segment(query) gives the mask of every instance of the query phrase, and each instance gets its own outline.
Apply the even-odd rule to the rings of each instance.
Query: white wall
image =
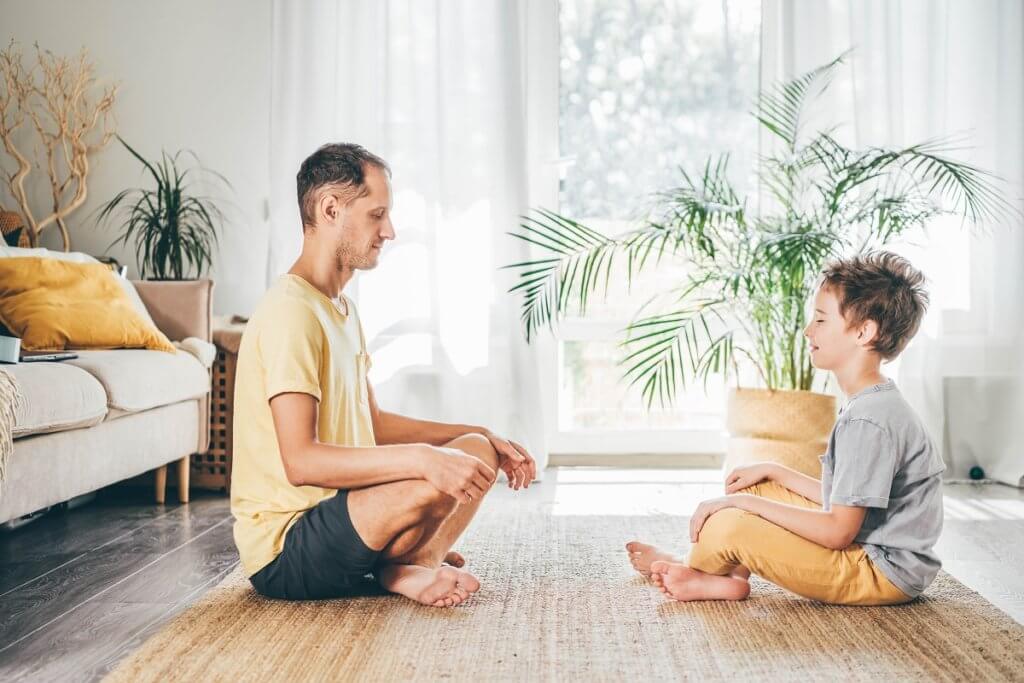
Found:
[[[74,55],[84,45],[95,64],[98,80],[121,84],[115,107],[118,133],[148,159],[157,158],[162,150],[193,149],[204,165],[226,176],[233,186],[232,205],[221,204],[227,218],[211,276],[216,280],[215,307],[216,313],[250,313],[265,288],[267,225],[265,205],[269,188],[269,149],[271,0],[37,0],[0,0],[0,45],[16,38],[28,57],[34,57],[33,42],[58,54]],[[138,163],[115,141],[91,159],[88,202],[69,218],[73,250],[99,255],[106,252],[128,265],[133,278],[137,272],[133,249],[119,246],[105,250],[116,237],[116,230],[96,227],[93,211],[119,191],[145,182]],[[43,246],[59,248],[59,236],[53,227],[43,233]],[[34,175],[45,197],[48,186],[45,174]]]

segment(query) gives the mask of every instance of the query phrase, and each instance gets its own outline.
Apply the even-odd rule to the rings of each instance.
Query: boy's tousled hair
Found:
[[[892,252],[876,251],[833,262],[826,267],[822,274],[822,286],[830,289],[838,298],[840,312],[850,327],[858,326],[869,320],[874,321],[879,329],[871,347],[884,359],[891,360],[898,356],[918,331],[929,302],[925,276],[906,259]]]

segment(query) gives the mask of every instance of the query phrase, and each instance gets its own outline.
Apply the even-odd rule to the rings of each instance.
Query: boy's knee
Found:
[[[697,542],[692,546],[686,563],[691,567],[712,574],[725,574],[738,563],[736,551],[743,543],[745,538],[749,536],[751,529],[750,523],[753,516],[735,508],[726,508],[711,515],[705,522],[699,533]]]
[[[703,527],[699,533],[698,542],[712,545],[718,547],[733,547],[744,539],[750,532],[751,522],[755,516],[736,508],[726,508],[711,515],[705,522]]]

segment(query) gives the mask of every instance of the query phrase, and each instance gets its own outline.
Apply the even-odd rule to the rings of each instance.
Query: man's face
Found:
[[[396,238],[390,215],[392,201],[390,181],[385,172],[374,166],[368,166],[365,175],[365,181],[368,193],[352,202],[341,211],[334,227],[336,237],[336,254],[339,269],[369,270],[377,266],[385,241]]]
[[[858,328],[849,327],[839,308],[839,299],[833,290],[824,286],[819,288],[814,301],[814,311],[804,333],[810,343],[811,361],[816,368],[827,370],[836,370],[858,353],[870,347],[870,342],[875,330],[874,323],[868,322]]]

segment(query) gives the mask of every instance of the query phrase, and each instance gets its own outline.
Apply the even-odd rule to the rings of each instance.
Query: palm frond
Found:
[[[850,53],[849,49],[830,62],[783,84],[771,86],[761,93],[757,100],[756,118],[765,128],[782,140],[791,152],[796,149],[800,135],[802,113],[810,98],[816,97],[825,91],[833,78],[838,66],[842,64]]]

